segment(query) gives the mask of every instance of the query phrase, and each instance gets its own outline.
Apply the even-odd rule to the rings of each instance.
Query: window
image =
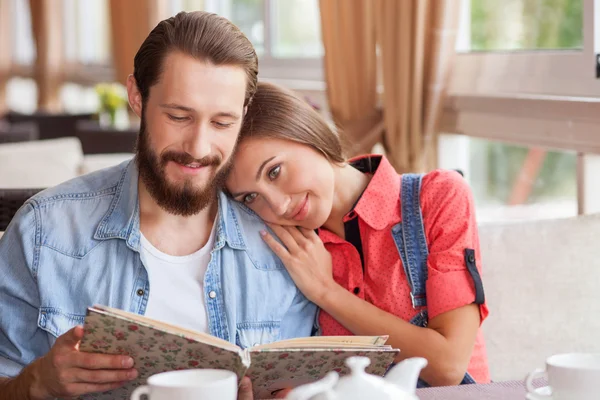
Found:
[[[600,79],[596,78],[596,54],[600,48],[600,16],[595,15],[600,7],[600,0],[509,0],[501,2],[482,0],[463,0],[457,42],[457,54],[449,89],[449,97],[441,121],[441,131],[468,136],[445,136],[440,142],[440,162],[443,167],[464,169],[475,194],[481,220],[559,217],[593,211],[593,203],[600,200],[600,195],[592,191],[599,183],[591,183],[600,171],[600,164],[594,154],[600,154]]]
[[[109,7],[108,0],[63,0],[64,14],[64,30],[63,28],[65,56],[67,61],[85,64],[108,65],[111,59]]]
[[[471,0],[469,13],[465,16],[470,19],[470,24],[461,24],[462,29],[470,29],[468,51],[506,51],[529,50],[574,50],[581,51],[583,47],[583,0],[508,0],[504,2],[480,0]]]
[[[168,5],[171,16],[180,10],[189,11],[204,9],[228,18],[242,30],[254,45],[259,56],[261,78],[287,80],[324,81],[321,58],[324,52],[320,36],[319,0],[175,0]]]
[[[18,65],[32,65],[34,61],[36,54],[31,27],[31,21],[29,9],[29,3],[25,0],[8,0],[12,2],[12,10],[15,17],[12,26],[13,32],[12,36],[13,40],[13,51],[14,63]]]
[[[469,183],[475,199],[478,222],[557,218],[574,216],[578,214],[577,171],[577,153],[572,151],[550,151],[540,148],[510,144],[483,139],[452,135],[442,135],[440,142],[440,166],[444,168],[460,169]]]
[[[108,65],[110,61],[110,40],[109,7],[108,0],[62,0],[63,14],[63,48],[66,60],[72,63],[79,63],[89,65]],[[12,24],[13,36],[13,52],[16,65],[25,66],[32,65],[36,55],[35,45],[32,33],[29,4],[28,0],[7,0],[12,2],[12,9],[15,17]]]
[[[280,58],[312,58],[317,59],[322,57],[324,53],[321,39],[319,10],[317,2],[310,0],[279,0],[272,3],[272,15],[274,16],[272,28],[271,52],[273,57]]]
[[[594,46],[594,34],[599,35],[598,28],[594,29],[594,18],[595,0],[509,0],[500,2],[484,0],[461,0],[462,8],[457,45],[457,49],[460,53],[457,57],[452,80],[451,92],[473,94],[512,93],[544,95],[596,96],[600,93],[600,82],[596,78],[596,70]]]

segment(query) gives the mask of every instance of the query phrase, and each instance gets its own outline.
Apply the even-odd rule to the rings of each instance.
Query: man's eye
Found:
[[[251,193],[246,195],[245,195],[243,199],[243,202],[247,204],[251,203],[256,197],[258,195],[255,193]]]
[[[168,113],[168,117],[172,120],[177,122],[181,122],[187,120],[187,117],[179,117],[169,114]]]
[[[228,128],[234,124],[230,123],[226,123],[216,122],[215,120],[214,124],[217,128],[221,129],[225,129]]]
[[[271,169],[268,173],[269,178],[272,180],[274,180],[279,175],[281,168],[280,166],[275,166],[275,167]]]

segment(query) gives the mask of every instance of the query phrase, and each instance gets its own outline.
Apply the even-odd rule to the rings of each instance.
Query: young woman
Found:
[[[300,290],[321,308],[319,323],[322,335],[389,335],[389,344],[402,350],[397,360],[415,356],[425,357],[429,362],[421,375],[420,386],[456,385],[462,383],[489,382],[489,372],[480,325],[488,314],[480,274],[479,244],[473,199],[468,186],[459,173],[439,170],[423,175],[398,175],[386,158],[379,155],[367,155],[348,160],[344,158],[339,137],[310,106],[286,90],[267,83],[261,83],[247,113],[230,173],[226,180],[226,189],[233,198],[245,204],[264,220],[279,240],[267,232],[262,232],[264,240],[281,259]]]

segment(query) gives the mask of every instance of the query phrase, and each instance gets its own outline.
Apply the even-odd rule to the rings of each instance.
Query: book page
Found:
[[[109,315],[113,315],[124,319],[141,323],[151,327],[157,328],[166,332],[174,334],[178,334],[186,336],[208,344],[239,353],[241,352],[241,348],[229,342],[217,337],[201,332],[191,330],[156,320],[154,320],[138,314],[131,313],[121,310],[99,305],[94,306],[89,309],[100,314]]]
[[[285,340],[263,345],[252,347],[251,350],[278,349],[297,349],[316,348],[325,349],[334,347],[339,348],[352,348],[356,349],[365,348],[365,349],[381,347],[387,342],[389,336],[314,336],[312,337],[298,338]]]

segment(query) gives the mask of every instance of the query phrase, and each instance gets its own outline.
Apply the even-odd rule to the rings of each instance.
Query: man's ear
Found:
[[[137,82],[132,74],[130,74],[127,79],[127,89],[129,105],[136,115],[141,118],[142,108],[142,97],[140,92],[137,86]]]

